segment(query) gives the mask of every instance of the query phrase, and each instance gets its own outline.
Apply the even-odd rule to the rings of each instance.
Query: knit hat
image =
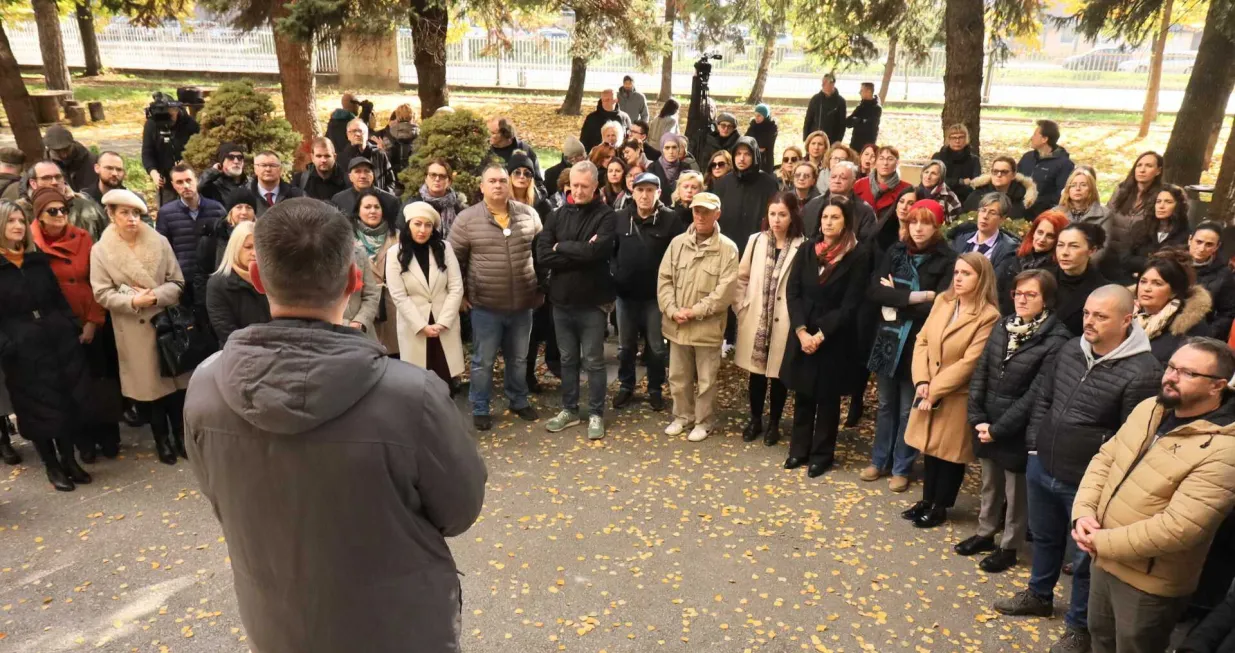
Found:
[[[246,151],[244,146],[231,142],[222,142],[218,147],[216,153],[216,160],[218,163],[222,163],[227,155],[233,152],[245,153]]]
[[[732,113],[726,112],[720,112],[717,117],[717,123],[728,122],[736,127],[737,123],[736,119]]]
[[[410,224],[413,219],[420,218],[430,221],[435,228],[440,224],[441,220],[439,212],[433,206],[426,202],[420,201],[410,203],[403,208],[402,212],[405,222]]]
[[[30,199],[33,209],[33,215],[36,219],[50,203],[58,202],[67,207],[67,202],[61,191],[53,187],[45,187],[37,190],[32,194]]]
[[[521,151],[516,151],[507,162],[506,167],[507,172],[511,173],[520,168],[524,168],[534,173],[535,169],[533,162],[528,155]]]
[[[258,199],[252,190],[247,186],[242,186],[235,189],[225,197],[225,208],[228,213],[236,206],[244,204],[255,210],[258,206]]]
[[[945,213],[943,208],[938,201],[930,199],[917,200],[910,208],[910,211],[921,209],[926,209],[932,213],[938,226],[943,226],[945,219]]]
[[[0,149],[0,163],[20,167],[25,165],[26,157],[22,151],[14,147],[5,147]]]
[[[755,110],[756,113],[762,115],[765,119],[770,117],[770,108],[767,104],[761,103],[756,105]]]
[[[43,141],[46,148],[50,150],[58,150],[71,147],[73,143],[73,137],[70,131],[59,124],[56,124],[51,126],[46,130]]]
[[[586,151],[584,146],[579,139],[573,136],[568,136],[563,147],[563,156],[568,159],[576,157],[581,157],[586,156]]]
[[[147,206],[140,196],[129,190],[121,188],[110,190],[102,196],[101,203],[105,206],[128,206],[136,209],[143,215],[148,213]]]

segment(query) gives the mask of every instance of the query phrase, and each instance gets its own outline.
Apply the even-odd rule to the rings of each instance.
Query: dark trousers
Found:
[[[616,301],[619,339],[618,358],[618,380],[622,390],[633,391],[636,379],[636,359],[640,335],[648,337],[644,353],[647,372],[647,396],[661,396],[666,378],[666,368],[668,360],[668,349],[661,334],[661,314],[656,299],[640,300],[619,297]]]
[[[68,459],[74,457],[74,450],[72,441],[68,438],[56,438],[49,440],[37,440],[33,442],[34,447],[44,465],[48,467],[59,467],[61,459]]]
[[[1144,592],[1122,581],[1094,565],[1092,569],[1088,607],[1088,625],[1092,640],[1091,647],[1093,653],[1162,653],[1167,650],[1173,629],[1188,603],[1189,597],[1161,597]]]
[[[816,398],[795,392],[795,414],[792,428],[789,457],[807,459],[810,464],[831,464],[834,459],[836,442],[840,419],[840,396],[830,396]]]
[[[763,414],[766,396],[768,391],[769,381],[771,386],[771,409],[770,418],[772,422],[779,422],[783,414],[788,392],[787,388],[779,378],[770,378],[766,376],[751,372],[749,381],[750,409],[752,419],[761,419]]]
[[[1033,552],[1031,573],[1028,588],[1040,598],[1051,599],[1066,556],[1067,544],[1071,537],[1071,512],[1077,490],[1076,486],[1055,479],[1047,473],[1036,455],[1030,455],[1026,472],[1029,525],[1033,538],[1032,546]],[[1074,564],[1070,607],[1064,619],[1067,625],[1083,630],[1088,626],[1087,609],[1090,591],[1091,573],[1091,558],[1082,552]]]
[[[533,311],[532,326],[527,357],[526,376],[529,381],[535,378],[536,364],[541,343],[545,343],[545,352],[544,357],[547,368],[553,376],[561,377],[560,355],[555,334],[553,311],[552,305],[545,301],[543,305]]]
[[[83,451],[98,449],[109,455],[113,455],[118,449],[120,442],[120,433],[119,424],[114,422],[91,422],[83,425],[82,432],[76,443],[79,450]]]
[[[924,455],[923,490],[923,500],[929,502],[936,507],[951,508],[954,504],[964,479],[966,467],[964,463],[956,463],[940,459],[930,455]]]
[[[170,433],[179,439],[183,438],[184,425],[183,418],[183,411],[185,399],[185,391],[180,390],[150,402],[140,402],[140,407],[149,423],[156,440],[167,438]]]

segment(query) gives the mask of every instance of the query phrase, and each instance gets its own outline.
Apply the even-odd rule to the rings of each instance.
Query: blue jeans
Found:
[[[579,413],[580,386],[579,375],[581,361],[588,374],[588,405],[590,415],[603,416],[607,382],[607,373],[604,361],[604,344],[608,314],[598,306],[575,306],[567,307],[554,305],[555,331],[560,352],[562,399],[562,407],[573,413]]]
[[[489,415],[493,368],[499,345],[505,361],[504,388],[512,410],[519,410],[529,406],[526,371],[528,346],[532,325],[532,310],[506,312],[494,311],[474,306],[471,312],[471,318],[473,346],[469,399],[472,404],[473,415]]]
[[[909,477],[918,451],[905,443],[905,432],[914,395],[914,386],[911,378],[900,379],[877,374],[878,406],[875,438],[872,450],[872,465],[881,471],[892,470],[893,475]]]
[[[1040,598],[1052,600],[1054,588],[1060,575],[1071,530],[1071,511],[1078,487],[1055,479],[1045,471],[1037,455],[1030,455],[1026,472],[1030,528],[1033,534],[1033,557],[1029,589]],[[1090,586],[1090,557],[1081,551],[1074,565],[1070,606],[1065,618],[1066,625],[1086,631],[1088,625],[1087,615]]]
[[[619,362],[618,377],[621,389],[633,390],[636,381],[635,364],[641,330],[647,334],[648,347],[645,353],[648,396],[662,396],[666,373],[667,349],[661,330],[662,317],[656,299],[638,300],[617,298],[617,308],[619,339],[618,358]]]

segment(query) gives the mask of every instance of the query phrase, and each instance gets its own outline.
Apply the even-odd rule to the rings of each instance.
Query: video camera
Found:
[[[713,65],[710,61],[723,59],[720,54],[705,52],[694,64],[695,74],[692,80],[691,102],[689,107],[686,134],[692,145],[692,150],[697,150],[696,141],[715,130],[711,108],[709,80]]]
[[[707,80],[712,70],[712,65],[709,60],[722,60],[722,55],[714,53],[704,53],[698,61],[694,64],[694,68],[699,75],[703,78],[703,82],[706,86]]]
[[[170,111],[173,107],[180,107],[179,103],[163,92],[155,92],[152,96],[153,101],[145,110],[145,115],[148,120],[152,120],[159,123],[172,123],[172,117]]]

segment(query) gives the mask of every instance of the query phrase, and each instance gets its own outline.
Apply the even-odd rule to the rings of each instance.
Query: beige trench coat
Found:
[[[915,384],[929,382],[931,400],[936,408],[927,412],[912,407],[905,435],[906,443],[929,456],[956,463],[974,462],[973,430],[968,421],[968,395],[970,379],[992,330],[1000,317],[998,309],[988,304],[961,310],[955,321],[951,321],[957,300],[949,300],[942,295],[937,297],[930,313],[917,336],[912,358],[912,377]]]
[[[386,276],[386,263],[388,254],[392,246],[396,245],[398,241],[396,235],[390,235],[380,248],[372,261],[373,271],[382,287],[381,305],[384,309],[385,320],[375,321],[374,330],[376,338],[387,350],[388,354],[398,354],[400,350],[397,333],[396,308],[385,282]],[[383,314],[379,310],[378,317]]]
[[[121,389],[124,396],[137,401],[152,401],[186,388],[192,372],[173,378],[161,376],[155,331],[150,320],[165,308],[179,303],[184,284],[184,278],[169,242],[152,228],[142,223],[135,248],[130,248],[111,224],[105,229],[98,244],[92,248],[90,276],[94,297],[112,316],[119,361]],[[137,287],[152,289],[158,302],[153,306],[136,310],[131,303]]]
[[[446,268],[444,274],[439,268],[435,257],[430,253],[428,280],[415,260],[411,261],[406,272],[402,271],[398,258],[400,245],[396,244],[387,252],[385,274],[387,286],[396,308],[400,359],[421,367],[426,367],[427,337],[420,332],[429,323],[428,319],[431,314],[435,323],[447,327],[439,338],[452,377],[460,375],[465,369],[459,317],[459,309],[464,293],[462,274],[452,248],[448,245],[444,248]]]
[[[733,305],[737,320],[737,337],[734,363],[745,370],[772,378],[779,378],[779,372],[790,331],[786,289],[793,260],[803,242],[802,236],[792,239],[781,254],[781,258],[774,265],[779,267],[780,275],[777,281],[767,363],[766,367],[755,363],[753,357],[755,338],[762,319],[766,268],[766,260],[774,245],[763,232],[751,235],[740,263]]]
[[[382,294],[382,284],[376,273],[363,246],[357,245],[354,254],[355,263],[362,270],[363,284],[361,289],[350,296],[344,315],[345,323],[358,322],[364,326],[364,334],[370,339],[376,341],[375,323]]]
[[[727,310],[731,303],[738,273],[739,257],[736,245],[728,238],[722,235],[718,224],[712,235],[701,244],[697,243],[693,226],[672,240],[660,264],[657,290],[658,304],[662,314],[662,332],[666,339],[679,345],[706,346],[722,344],[727,317]],[[695,317],[679,325],[673,318],[674,313],[685,308],[690,308]]]

